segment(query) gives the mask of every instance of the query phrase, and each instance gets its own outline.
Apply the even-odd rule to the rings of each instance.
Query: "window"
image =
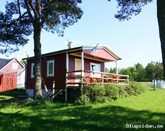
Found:
[[[53,77],[54,75],[54,60],[51,60],[47,61],[47,77]]]
[[[34,63],[32,63],[31,66],[31,78],[34,78]]]
[[[91,62],[90,67],[91,75],[93,76],[100,77],[101,76],[100,71],[101,73],[101,65],[100,64],[92,63]]]

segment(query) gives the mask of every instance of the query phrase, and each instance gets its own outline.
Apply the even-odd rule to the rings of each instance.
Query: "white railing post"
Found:
[[[105,74],[103,73],[101,73],[102,83],[103,85],[104,81],[104,78]]]
[[[83,88],[83,84],[84,70],[84,53],[82,49],[81,56],[81,94],[82,92]]]
[[[117,78],[116,76],[117,80],[118,81],[116,81],[118,85],[119,81],[119,77],[118,72],[118,65],[116,60],[115,64],[116,62],[116,72]]]
[[[55,90],[55,81],[53,81],[53,92],[52,90],[53,95],[52,98],[54,98]]]
[[[68,75],[69,69],[69,55],[67,51],[66,53],[66,79],[65,92],[65,102],[67,102],[67,89],[68,77],[69,73]]]

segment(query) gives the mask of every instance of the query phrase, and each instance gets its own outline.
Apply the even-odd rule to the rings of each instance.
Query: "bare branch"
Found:
[[[33,15],[31,13],[28,2],[26,1],[28,0],[24,0],[25,5],[27,10],[27,12],[32,22],[33,21],[34,21]]]
[[[21,17],[21,13],[20,4],[20,0],[17,0],[17,2],[19,13],[19,17]]]
[[[38,17],[38,14],[37,10],[33,7],[32,2],[33,1],[29,2],[29,4],[35,15],[35,17]]]

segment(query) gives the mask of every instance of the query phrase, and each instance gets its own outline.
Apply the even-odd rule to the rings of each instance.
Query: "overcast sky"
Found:
[[[113,17],[117,11],[117,6],[114,0],[108,3],[107,0],[83,0],[81,7],[84,13],[81,19],[77,23],[70,27],[65,30],[64,37],[58,37],[57,34],[53,34],[42,31],[42,37],[41,41],[42,45],[42,53],[46,53],[63,49],[67,48],[66,40],[76,41],[77,44],[73,46],[90,45],[95,45],[99,43],[101,45],[105,45],[120,56],[122,59],[118,64],[120,68],[125,67],[132,66],[138,62],[144,65],[144,66],[148,63],[152,61],[156,61],[161,62],[161,53],[159,37],[158,31],[158,27],[156,15],[156,3],[155,1],[151,3],[144,7],[142,11],[139,15],[134,17],[128,21],[121,22]],[[4,55],[0,55],[1,58],[10,58],[14,57],[20,60],[26,57],[26,53],[31,56],[33,56],[33,40],[31,36],[28,44],[22,48],[20,48],[20,51],[12,54],[7,57]],[[109,64],[106,66],[114,66]]]

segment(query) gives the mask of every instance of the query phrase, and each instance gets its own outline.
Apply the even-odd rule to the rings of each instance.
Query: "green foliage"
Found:
[[[163,67],[162,63],[154,62],[150,62],[152,63],[148,63],[146,67],[144,68],[142,64],[139,63],[133,66],[126,68],[124,68],[120,69],[119,73],[122,74],[129,75],[130,82],[131,81],[136,81],[140,82],[151,81],[155,79],[160,80],[164,79],[163,78]]]
[[[102,103],[108,101],[107,98],[108,97],[102,96],[95,96],[95,98],[93,102],[94,103]]]
[[[138,81],[145,81],[145,70],[142,64],[139,63],[135,65],[137,72],[138,72],[136,80],[136,81],[140,82]]]
[[[24,0],[11,0],[7,2],[5,6],[5,10],[0,12],[0,21],[1,19],[0,28],[0,53],[10,53],[16,51],[17,51],[19,46],[24,46],[28,41],[27,35],[28,36],[30,36],[33,32],[36,33],[36,31],[34,27],[38,26],[39,27],[37,31],[39,34],[41,30],[41,29],[45,29],[47,31],[51,31],[52,33],[57,32],[58,35],[62,36],[65,28],[66,28],[72,25],[78,21],[81,17],[83,13],[79,6],[81,2],[81,0],[76,0],[58,1],[54,0],[48,1],[40,0],[42,1],[32,0],[34,1]],[[38,22],[38,24],[35,23]]]
[[[135,95],[135,90],[129,85],[127,85],[123,87],[126,93],[126,96],[131,95]]]
[[[122,74],[129,75],[129,79],[132,81],[136,80],[138,72],[137,71],[136,67],[129,67],[125,69],[126,68],[124,68],[120,70],[120,74]]]
[[[155,68],[155,63],[153,62],[150,63],[149,62],[145,68],[146,73],[146,77],[147,81],[152,81],[153,80],[155,75],[154,76]]]
[[[81,95],[75,102],[75,104],[82,105],[89,104],[90,102],[90,98],[85,94]]]
[[[158,63],[158,61],[155,65],[155,69],[154,67],[155,71],[154,70],[155,78],[157,80],[162,80],[163,78],[163,64],[162,63]]]
[[[112,85],[114,84],[110,85],[105,85],[105,96],[107,96],[111,98],[112,99],[116,100],[119,96],[119,87],[116,85]]]
[[[96,103],[106,102],[109,101],[116,100],[121,97],[125,97],[133,95],[137,95],[142,93],[151,88],[151,85],[145,83],[133,82],[128,85],[118,85],[112,84],[106,85],[98,84],[90,85],[84,88],[83,96],[82,94],[75,102],[76,104],[85,105],[83,104],[88,104],[89,102]]]
[[[153,0],[117,0],[119,10],[118,10],[116,15],[115,16],[117,19],[122,20],[128,20],[134,15],[138,15],[141,11],[143,6],[147,4]]]
[[[110,68],[109,73],[116,73],[116,68]]]
[[[119,88],[119,97],[123,98],[121,97],[127,97],[128,95],[125,89],[125,86],[118,86]]]
[[[134,95],[142,94],[143,93],[151,87],[151,86],[148,85],[143,83],[135,82],[131,82],[133,83],[130,83],[131,88],[134,90]]]
[[[104,85],[100,84],[94,84],[86,87],[85,87],[84,91],[85,89],[85,94],[87,94],[87,95],[90,99],[92,102],[102,101],[100,100],[102,99],[98,97],[101,97],[105,95],[105,90]]]

